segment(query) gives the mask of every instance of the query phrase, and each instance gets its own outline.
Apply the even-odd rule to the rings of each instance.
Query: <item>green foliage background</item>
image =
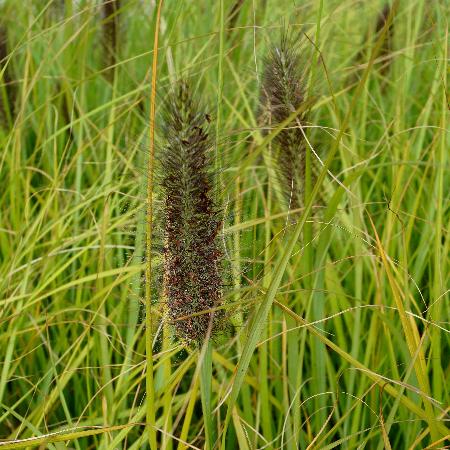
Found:
[[[189,76],[210,106],[217,129],[221,200],[224,207],[223,237],[229,270],[224,293],[231,324],[227,334],[213,341],[211,392],[204,388],[203,356],[173,340],[170,328],[160,321],[166,305],[155,286],[154,403],[159,448],[205,448],[205,426],[215,448],[362,449],[443,447],[448,428],[449,336],[448,332],[449,168],[448,133],[448,5],[443,1],[394,1],[392,48],[384,54],[382,36],[374,33],[383,2],[343,0],[219,0],[215,2],[165,0],[161,19],[158,79],[160,97],[179,76]],[[141,286],[145,200],[145,154],[155,13],[155,1],[122,0],[116,17],[119,25],[115,50],[104,38],[113,19],[104,17],[101,3],[93,0],[25,1],[5,0],[0,5],[0,42],[6,41],[7,51],[0,55],[0,432],[1,448],[146,449],[145,406],[145,350]],[[258,127],[257,103],[264,53],[284,25],[303,31],[320,51],[320,55],[309,46],[305,61],[314,71],[312,90],[316,98],[307,130],[309,141],[330,170],[319,179],[310,208],[293,214],[281,200],[270,144],[276,130],[265,137]],[[201,397],[211,404],[212,414],[203,414]],[[154,266],[160,266],[161,252],[155,245]]]

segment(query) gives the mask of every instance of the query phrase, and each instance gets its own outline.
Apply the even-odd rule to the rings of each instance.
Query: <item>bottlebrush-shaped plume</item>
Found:
[[[165,102],[162,155],[161,160],[162,178],[161,182],[164,193],[165,242],[164,285],[164,292],[167,303],[169,320],[173,324],[177,337],[188,342],[199,343],[210,333],[215,334],[220,330],[223,322],[223,310],[211,311],[221,305],[222,298],[222,285],[221,270],[222,254],[218,241],[218,234],[221,222],[213,197],[213,187],[214,175],[211,169],[212,142],[209,136],[209,116],[193,95],[188,84],[184,81],[178,83]]]
[[[264,71],[260,99],[260,113],[263,126],[273,128],[285,120],[295,111],[305,105],[305,110],[301,113],[274,138],[272,142],[275,149],[275,156],[280,172],[281,181],[291,207],[296,209],[303,204],[303,191],[305,171],[306,142],[300,125],[305,122],[307,115],[306,97],[307,69],[299,42],[294,41],[294,37],[284,31],[278,43],[270,48],[269,53],[264,62]]]

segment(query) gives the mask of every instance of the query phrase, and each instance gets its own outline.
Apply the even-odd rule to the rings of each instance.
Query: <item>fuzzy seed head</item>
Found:
[[[194,98],[188,85],[182,81],[176,87],[165,103],[165,116],[163,132],[165,145],[161,159],[162,185],[164,192],[165,240],[164,289],[168,307],[168,315],[178,337],[185,341],[199,343],[210,333],[217,333],[223,318],[222,311],[211,311],[220,305],[222,298],[221,261],[222,257],[217,238],[221,222],[213,200],[212,189],[213,183],[210,156],[212,145],[208,132],[209,123],[207,114]]]
[[[277,44],[272,46],[264,62],[264,70],[260,101],[261,116],[264,124],[274,127],[285,120],[305,103],[306,91],[306,68],[299,44],[285,31]],[[305,169],[305,153],[306,149],[304,137],[299,125],[305,121],[307,113],[306,111],[301,114],[286,128],[281,131],[273,140],[275,148],[277,161],[285,191],[290,203],[293,208],[301,206],[303,199],[303,184]]]

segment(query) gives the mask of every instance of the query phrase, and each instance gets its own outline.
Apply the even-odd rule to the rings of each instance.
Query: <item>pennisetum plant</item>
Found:
[[[306,143],[304,131],[301,126],[307,121],[308,109],[307,90],[308,76],[307,65],[305,65],[299,38],[284,30],[277,44],[272,45],[264,61],[264,69],[260,97],[260,123],[265,128],[272,128],[288,120],[290,116],[295,116],[291,122],[276,135],[272,142],[274,149],[274,155],[280,174],[280,182],[290,207],[294,209],[300,207],[303,203],[306,155]]]
[[[164,295],[167,302],[167,314],[177,337],[188,343],[201,344],[205,338],[218,332],[223,322],[223,311],[216,309],[222,301],[222,279],[221,275],[222,253],[218,241],[218,237],[221,221],[214,197],[214,175],[212,167],[213,143],[209,134],[210,118],[200,101],[196,99],[191,87],[186,81],[178,81],[166,99],[163,117],[161,168],[162,175],[161,184],[164,195],[164,219],[165,223],[164,250]]]
[[[276,187],[280,190],[283,197],[282,201],[291,210],[297,210],[307,204],[312,190],[313,162],[305,128],[311,105],[310,83],[311,73],[311,56],[307,54],[308,50],[301,34],[284,28],[276,42],[271,43],[267,54],[263,62],[263,71],[259,102],[259,121],[263,129],[275,129],[282,127],[271,141],[271,158],[268,162],[269,181],[271,177],[270,169],[274,166]],[[303,253],[302,262],[302,273],[310,273],[312,264],[311,246],[305,245],[306,249]],[[312,242],[312,230],[310,224],[305,223],[302,232],[304,243]],[[266,433],[271,433],[271,417],[262,411],[261,420]],[[293,409],[300,409],[298,397],[293,396]],[[297,379],[291,373],[297,369],[290,368],[290,378]],[[302,220],[306,221],[307,214],[303,213]],[[303,285],[309,290],[308,280]],[[300,215],[295,213],[295,220],[299,219]],[[295,339],[294,335],[290,338]]]

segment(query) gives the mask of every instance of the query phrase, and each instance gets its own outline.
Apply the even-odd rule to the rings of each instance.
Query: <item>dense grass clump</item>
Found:
[[[168,315],[178,337],[193,342],[199,342],[208,334],[216,333],[222,320],[223,311],[211,311],[220,305],[222,295],[221,284],[221,260],[222,254],[218,244],[218,233],[221,222],[213,198],[213,176],[211,172],[211,159],[212,141],[209,135],[209,117],[206,111],[195,98],[187,82],[179,82],[165,102],[164,127],[163,131],[165,144],[162,149],[161,166],[163,176],[161,182],[164,192],[165,237],[164,296],[167,302]]]
[[[449,432],[449,328],[450,172],[448,120],[448,15],[445,1],[415,0],[246,0],[196,1],[164,0],[0,0],[0,425],[0,448],[167,450],[263,450],[411,450],[444,448]]]

